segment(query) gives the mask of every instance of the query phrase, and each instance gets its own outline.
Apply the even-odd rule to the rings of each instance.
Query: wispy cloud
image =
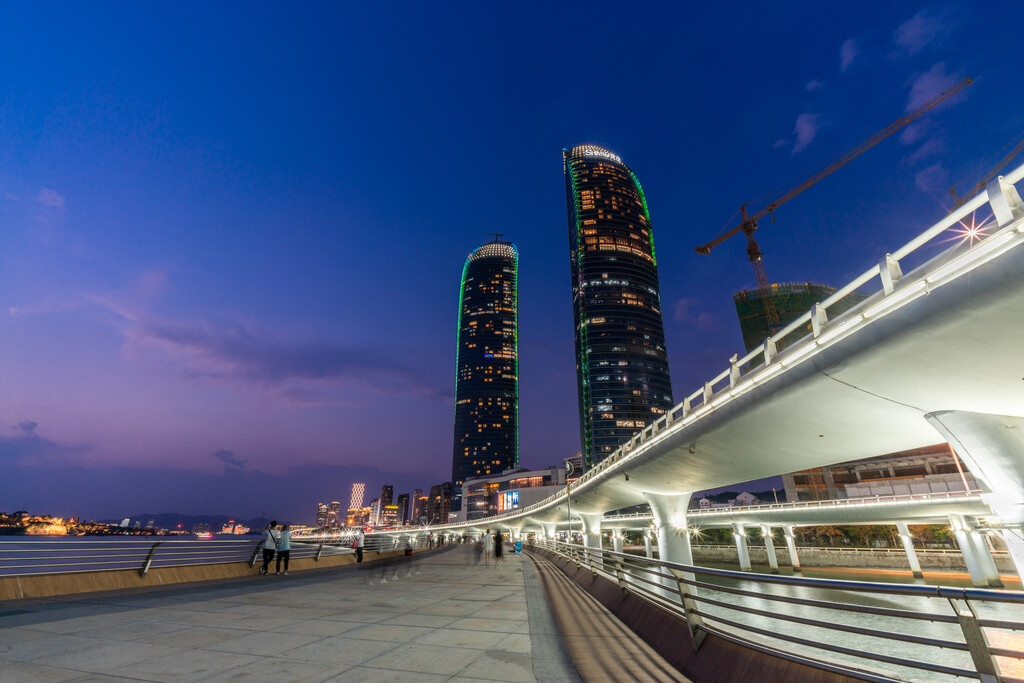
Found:
[[[910,83],[910,91],[905,109],[908,113],[918,108],[955,84],[960,78],[959,74],[948,71],[945,62],[938,62],[927,71],[917,75]],[[946,108],[966,99],[965,91],[961,91],[944,101],[938,108]]]
[[[816,79],[812,79],[805,84],[805,89],[809,92],[813,92],[820,89],[825,86],[820,80]]]
[[[928,194],[934,194],[945,193],[949,186],[949,175],[942,163],[936,163],[920,171],[915,177],[915,186],[920,190]]]
[[[35,197],[35,201],[39,204],[48,207],[60,209],[64,209],[66,201],[64,196],[51,189],[43,187],[38,192]]]
[[[856,60],[860,52],[859,46],[856,40],[851,38],[844,41],[840,46],[839,59],[839,69],[840,73],[846,73]]]
[[[213,457],[229,466],[241,469],[246,468],[246,461],[236,456],[236,454],[231,451],[225,449],[221,449],[212,453]]]
[[[794,155],[800,152],[812,143],[821,126],[821,115],[809,112],[804,112],[798,116],[795,124],[794,131],[796,138],[793,148],[792,153]]]
[[[924,143],[907,158],[908,163],[916,163],[928,158],[942,154],[947,150],[944,141],[940,138],[936,137],[928,140]]]
[[[37,422],[29,420],[18,423],[17,428],[23,432],[28,434],[32,434],[38,426]]]
[[[947,7],[937,9],[930,7],[922,10],[898,27],[892,37],[893,43],[901,50],[910,55],[916,54],[931,44],[939,45],[945,42],[957,28],[959,23],[953,15],[951,8]]]
[[[672,309],[673,313],[673,320],[686,326],[694,327],[700,330],[705,331],[717,328],[719,321],[717,316],[707,311],[699,311],[694,310],[701,300],[695,297],[685,297],[674,302]]]

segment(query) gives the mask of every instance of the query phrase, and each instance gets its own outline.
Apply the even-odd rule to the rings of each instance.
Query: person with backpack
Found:
[[[289,525],[283,525],[282,529],[279,534],[276,558],[276,574],[281,575],[281,564],[283,558],[284,564],[284,575],[288,575],[288,568],[290,556],[290,547],[291,533],[289,529]]]

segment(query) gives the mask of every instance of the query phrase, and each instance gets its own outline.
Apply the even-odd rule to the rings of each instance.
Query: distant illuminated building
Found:
[[[444,524],[448,522],[449,514],[451,510],[452,486],[451,482],[444,482],[444,483],[432,486],[427,500],[425,513],[427,520],[427,524]]]
[[[467,478],[495,473],[519,466],[518,442],[518,251],[512,243],[496,239],[480,246],[468,256],[464,265],[460,290],[457,341],[452,478],[452,510],[459,510],[461,485]]]
[[[363,505],[364,496],[366,484],[364,483],[353,483],[352,486],[349,508],[352,509],[361,509]]]
[[[322,528],[327,526],[328,506],[327,503],[319,502],[317,504],[316,527]]]
[[[381,526],[392,527],[399,525],[399,507],[396,505],[381,505],[380,519],[379,522]]]
[[[407,524],[409,521],[409,509],[410,495],[407,493],[403,493],[398,496],[397,504],[398,510],[398,524],[403,525]]]
[[[342,519],[341,512],[341,503],[338,501],[332,501],[328,507],[328,509],[325,526],[332,528],[340,526],[340,520]]]
[[[411,523],[417,525],[421,524],[426,519],[426,505],[429,497],[424,495],[422,489],[415,489],[413,493],[411,502],[412,508],[412,514]]]
[[[383,508],[394,503],[394,489],[393,485],[388,485],[386,484],[382,486],[381,495],[379,499],[381,508]]]
[[[585,465],[588,469],[611,455],[618,447],[674,406],[663,325],[653,231],[644,192],[635,174],[614,153],[594,145],[582,145],[563,151],[568,220],[581,442]]]

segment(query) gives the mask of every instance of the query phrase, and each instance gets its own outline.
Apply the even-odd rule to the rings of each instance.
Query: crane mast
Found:
[[[900,118],[854,147],[842,154],[795,186],[784,192],[752,215],[748,215],[745,204],[741,207],[742,219],[739,225],[727,231],[709,243],[696,247],[696,252],[705,256],[713,248],[740,232],[745,235],[747,242],[747,256],[753,267],[757,286],[760,294],[770,336],[781,324],[763,262],[763,254],[754,236],[758,226],[757,221],[830,175],[837,170],[940,104],[972,83],[972,79],[965,78],[905,116]]]

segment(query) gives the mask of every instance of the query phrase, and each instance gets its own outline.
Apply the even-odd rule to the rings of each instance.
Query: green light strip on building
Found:
[[[470,254],[466,260],[461,279],[458,310],[457,333],[456,356],[456,374],[453,419],[453,426],[457,417],[459,376],[460,368],[459,361],[461,341],[461,320],[464,303],[464,294],[466,279],[466,275],[470,261]]]
[[[580,284],[579,296],[580,306],[579,324],[580,328],[580,339],[581,389],[583,404],[583,414],[581,418],[583,425],[583,449],[584,461],[588,467],[593,466],[592,402],[590,392],[590,382],[588,336],[585,300],[585,295]],[[580,219],[580,207],[576,176],[574,168],[576,164],[571,162],[567,162],[573,201],[575,224],[575,252],[577,280],[583,269],[584,247],[582,239],[582,225]]]
[[[630,176],[635,185],[640,197],[646,221],[650,239],[651,255],[654,267],[657,267],[657,263],[655,251],[653,227],[646,200],[641,184],[633,172],[629,170]]]

